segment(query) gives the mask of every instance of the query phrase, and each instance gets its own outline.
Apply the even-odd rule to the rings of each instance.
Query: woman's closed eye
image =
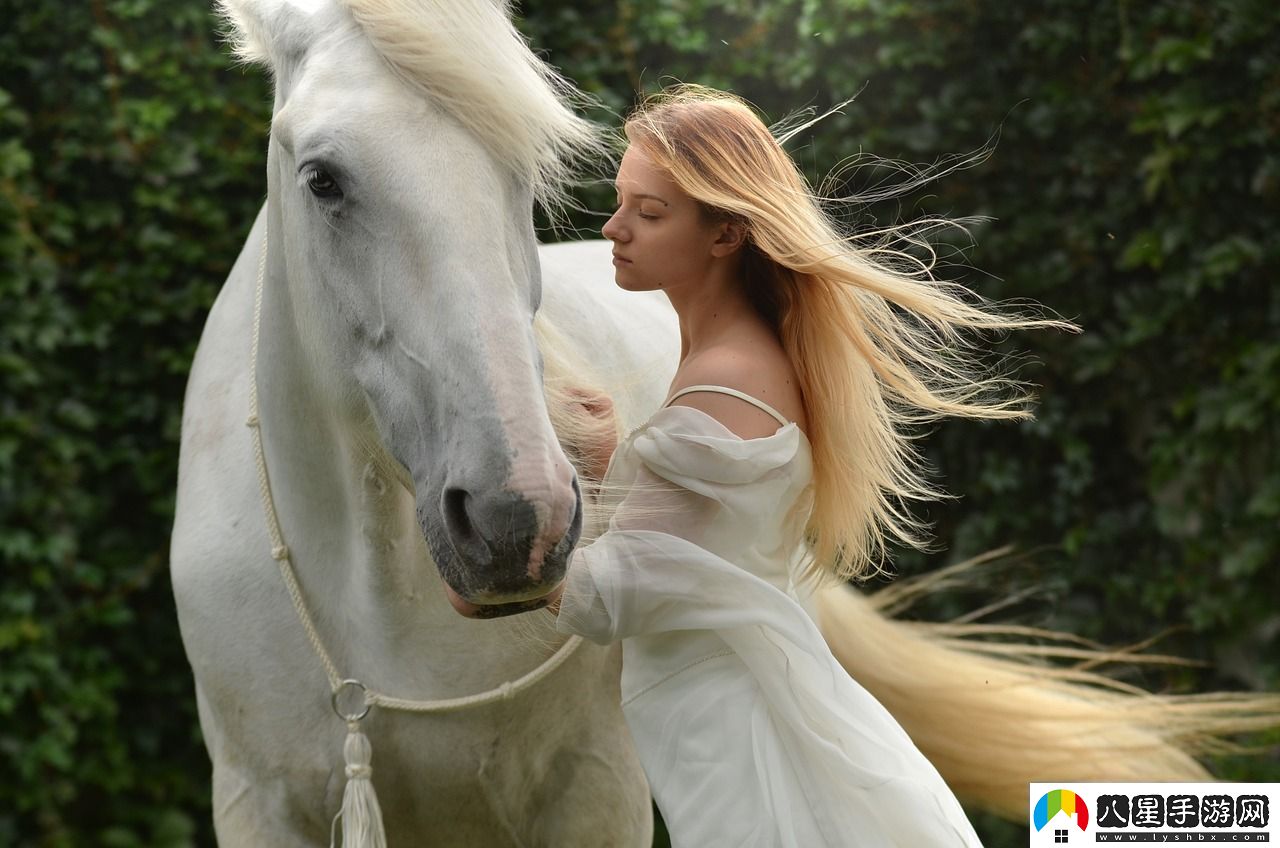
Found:
[[[651,214],[647,214],[641,211],[637,213],[640,218],[647,220],[656,220],[659,216]],[[617,212],[621,208],[621,204],[616,202],[613,206],[613,212]]]

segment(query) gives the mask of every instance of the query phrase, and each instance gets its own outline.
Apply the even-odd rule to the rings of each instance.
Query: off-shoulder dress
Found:
[[[623,640],[623,709],[655,799],[676,848],[783,846],[787,848],[980,846],[980,841],[952,791],[894,718],[838,664],[802,603],[792,575],[813,498],[810,442],[798,426],[761,401],[727,387],[699,385],[677,392],[714,391],[738,396],[773,415],[782,426],[770,436],[744,440],[711,416],[693,407],[666,405],[619,443],[604,480],[626,492],[604,533],[573,553],[556,627],[601,643]]]

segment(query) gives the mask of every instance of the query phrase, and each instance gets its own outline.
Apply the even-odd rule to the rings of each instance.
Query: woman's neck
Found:
[[[755,328],[762,320],[746,294],[739,266],[712,269],[713,273],[697,284],[665,290],[679,318],[681,337],[681,365],[690,357],[716,345],[745,328]]]

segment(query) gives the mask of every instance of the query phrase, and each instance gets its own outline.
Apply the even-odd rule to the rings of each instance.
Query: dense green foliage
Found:
[[[264,194],[265,129],[270,107],[265,79],[233,68],[217,45],[208,8],[203,2],[93,2],[82,5],[4,3],[0,36],[0,301],[0,367],[4,421],[0,425],[0,757],[0,845],[179,845],[208,819],[208,766],[196,724],[191,678],[181,646],[166,572],[183,386],[203,320]]]
[[[1177,626],[1160,648],[1213,664],[1146,683],[1180,689],[1280,688],[1280,295],[1263,272],[1280,266],[1280,8],[1264,1],[978,4],[956,0],[701,0],[580,4],[535,0],[522,4],[523,27],[546,57],[618,113],[666,76],[735,89],[776,119],[796,108],[859,97],[792,147],[814,181],[858,150],[923,164],[977,148],[999,130],[994,156],[900,201],[861,209],[859,226],[928,214],[992,216],[971,229],[976,246],[953,234],[950,275],[990,298],[1031,297],[1083,325],[1085,334],[1027,333],[1002,341],[1000,349],[1032,354],[1019,376],[1041,385],[1036,421],[1021,425],[946,423],[926,441],[929,456],[960,501],[930,507],[944,551],[932,557],[902,554],[899,570],[910,574],[1011,541],[1039,552],[1031,565],[998,573],[979,593],[941,600],[925,613],[946,616],[1032,583],[1043,585],[1038,601],[996,614],[1125,644]],[[189,0],[92,0],[83,7],[1,0],[0,43],[0,693],[0,845],[180,845],[210,842],[208,773],[166,574],[183,381],[203,319],[262,199],[269,86],[261,72],[236,70],[219,44],[206,3]],[[1280,780],[1275,757],[1220,764],[1226,778]],[[1018,844],[1021,831],[982,821],[990,845]],[[856,170],[841,190],[855,192],[890,173]]]

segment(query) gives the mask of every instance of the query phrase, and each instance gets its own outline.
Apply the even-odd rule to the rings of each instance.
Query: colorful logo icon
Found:
[[[1054,789],[1042,795],[1033,808],[1033,823],[1038,832],[1060,812],[1074,818],[1080,830],[1086,830],[1089,822],[1089,811],[1086,801],[1072,790],[1066,789]]]

